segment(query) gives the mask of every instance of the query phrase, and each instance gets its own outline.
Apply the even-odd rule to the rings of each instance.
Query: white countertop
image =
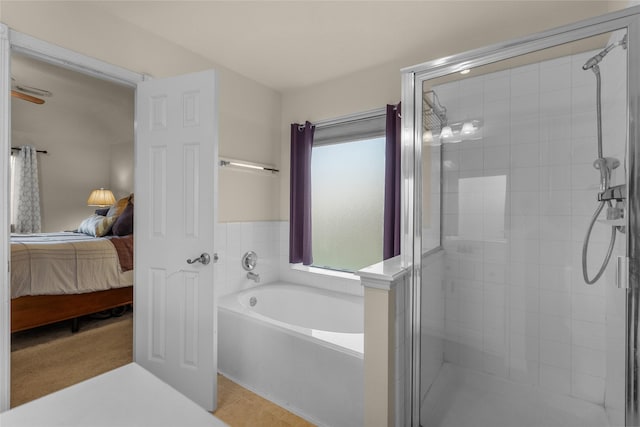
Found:
[[[137,364],[132,363],[36,400],[17,407],[0,415],[0,426],[5,427],[177,427],[222,427],[227,425]]]

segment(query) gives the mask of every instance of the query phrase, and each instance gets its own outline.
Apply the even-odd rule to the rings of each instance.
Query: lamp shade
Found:
[[[87,206],[100,206],[104,207],[112,205],[116,202],[114,195],[111,191],[103,188],[101,188],[92,191],[87,201]]]

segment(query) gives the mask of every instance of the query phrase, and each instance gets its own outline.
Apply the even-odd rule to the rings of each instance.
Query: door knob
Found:
[[[200,262],[204,265],[206,265],[210,263],[211,259],[210,255],[207,253],[202,253],[199,257],[192,259],[187,259],[187,263],[189,264],[193,264],[199,262]]]

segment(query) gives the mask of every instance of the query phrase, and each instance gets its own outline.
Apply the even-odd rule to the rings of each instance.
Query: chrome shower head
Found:
[[[613,49],[618,46],[622,45],[626,50],[627,38],[627,34],[620,40],[606,47],[600,52],[586,61],[582,68],[585,70],[591,69],[601,62],[604,57]],[[594,72],[596,71],[594,68]]]

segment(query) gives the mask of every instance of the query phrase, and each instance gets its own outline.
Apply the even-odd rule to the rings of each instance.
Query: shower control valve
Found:
[[[609,201],[611,200],[622,201],[626,199],[626,187],[625,183],[620,185],[610,187],[603,191],[598,194],[598,201]]]

